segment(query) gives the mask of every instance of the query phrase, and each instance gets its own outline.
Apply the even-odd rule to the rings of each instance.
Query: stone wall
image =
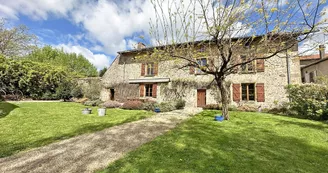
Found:
[[[189,67],[178,69],[176,68],[176,64],[184,63],[181,61],[166,61],[164,62],[160,62],[158,68],[158,74],[155,78],[170,78],[171,82],[158,84],[156,101],[160,102],[165,101],[174,100],[180,98],[186,100],[188,106],[197,106],[197,89],[201,89],[206,88],[206,100],[207,104],[214,104],[218,102],[219,95],[219,91],[215,86],[215,84],[208,88],[207,86],[196,85],[185,87],[189,85],[179,86],[174,85],[174,81],[193,81],[199,84],[209,83],[213,82],[213,76],[209,75],[201,75],[189,74]],[[285,55],[281,55],[265,60],[265,71],[256,73],[244,74],[240,73],[229,75],[226,80],[231,83],[264,83],[265,95],[265,102],[261,102],[253,101],[236,103],[231,101],[232,104],[238,106],[238,105],[249,104],[265,107],[272,107],[283,102],[288,101],[285,90],[285,86],[287,86],[287,64]],[[116,58],[111,66],[104,76],[102,81],[106,89],[111,88],[118,84],[128,84],[128,79],[137,79],[148,78],[141,75],[141,63],[135,63],[133,54],[125,54]],[[290,71],[291,83],[301,83],[300,62],[295,52],[290,59]],[[136,92],[124,97],[133,97],[138,96],[139,89],[135,87]],[[106,96],[101,98],[105,100]],[[230,85],[230,91],[232,88]],[[231,93],[231,99],[232,97],[232,91]]]

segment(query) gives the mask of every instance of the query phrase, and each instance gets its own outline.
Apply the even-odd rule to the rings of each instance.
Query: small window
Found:
[[[254,65],[254,61],[251,62],[246,64],[245,64],[241,66],[242,72],[248,73],[249,72],[254,72],[255,70]],[[240,57],[242,62],[245,62],[251,59],[248,58],[244,55],[243,55]]]
[[[147,75],[152,76],[154,75],[154,63],[148,63],[147,66]]]
[[[207,65],[207,59],[205,58],[200,58],[202,59],[198,59],[197,62],[199,65],[199,66],[204,67],[208,66]],[[197,69],[196,74],[203,74],[204,73],[201,69]]]
[[[146,93],[146,97],[152,97],[153,95],[152,91],[153,92],[152,90],[153,86],[152,84],[146,84],[145,87]]]
[[[314,83],[315,81],[315,71],[313,71],[309,73],[309,77],[310,83]]]
[[[242,84],[242,100],[247,101],[255,101],[255,84]]]

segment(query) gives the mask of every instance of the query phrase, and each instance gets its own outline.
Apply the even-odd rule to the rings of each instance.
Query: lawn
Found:
[[[181,125],[175,129],[157,138],[153,141],[142,146],[136,150],[127,154],[124,158],[113,163],[106,169],[100,172],[132,172],[136,173],[157,172],[175,172],[179,173],[196,172],[212,173],[223,172],[291,172],[316,172],[320,173],[327,172],[328,168],[328,125],[325,123],[259,113],[231,112],[231,121],[217,122],[213,121],[213,115],[219,112],[211,111],[204,111]]]
[[[105,117],[98,117],[96,107],[92,109],[93,114],[87,115],[82,115],[81,111],[85,106],[75,103],[54,102],[52,103],[14,103],[0,102],[0,157],[8,156],[18,152],[24,150],[45,145],[56,141],[61,140],[85,133],[97,131],[101,130],[105,128],[140,119],[151,116],[154,113],[143,111],[126,110],[116,109],[108,109]]]

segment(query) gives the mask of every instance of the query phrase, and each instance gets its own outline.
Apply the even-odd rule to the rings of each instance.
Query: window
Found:
[[[199,66],[204,67],[208,66],[207,65],[207,59],[205,58],[200,58],[202,59],[198,59],[197,62],[199,65]],[[201,69],[197,69],[196,74],[204,74],[202,70]]]
[[[245,64],[241,66],[242,72],[246,72],[246,73],[250,72],[254,72],[255,68],[254,67],[254,61],[251,62],[246,64]],[[249,61],[247,60],[251,60],[244,55],[241,56],[241,61],[244,62]]]
[[[315,82],[315,71],[313,71],[309,73],[309,79],[310,81],[308,82],[313,83]]]
[[[255,84],[242,84],[242,100],[247,101],[255,101]]]
[[[154,63],[148,63],[147,66],[147,75],[152,76],[154,75]]]
[[[153,86],[152,84],[146,84],[145,87],[146,93],[146,97],[152,97],[153,95],[153,90],[152,92]]]

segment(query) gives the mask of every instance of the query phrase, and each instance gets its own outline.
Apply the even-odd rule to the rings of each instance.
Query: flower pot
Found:
[[[91,114],[92,109],[88,108],[86,108],[82,110],[82,114],[87,115],[87,114]]]
[[[215,121],[220,121],[220,122],[224,121],[224,116],[220,115],[216,115],[215,117]]]
[[[156,108],[155,107],[154,112],[159,113],[160,112],[160,108]]]
[[[98,111],[98,115],[101,116],[105,116],[106,112],[106,109],[104,108],[99,108]]]

